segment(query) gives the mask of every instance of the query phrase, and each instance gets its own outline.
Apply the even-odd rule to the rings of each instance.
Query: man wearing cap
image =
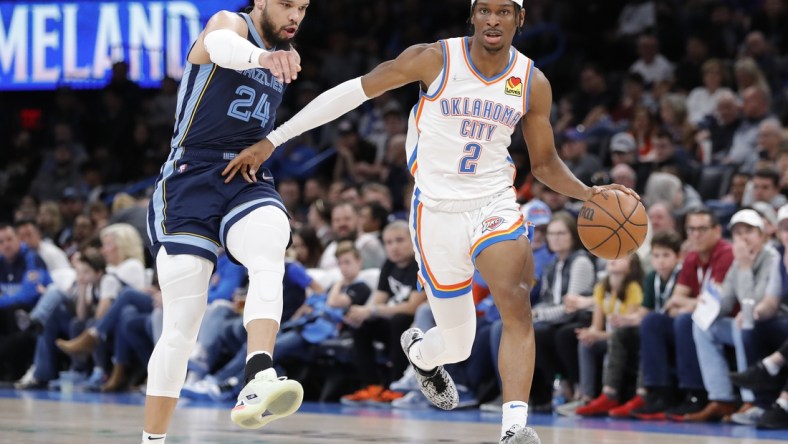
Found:
[[[604,169],[601,161],[597,155],[588,152],[587,134],[582,127],[568,129],[565,133],[560,152],[562,159],[576,177],[586,184],[591,184],[591,178],[593,174]]]
[[[633,135],[627,132],[621,132],[614,135],[611,139],[609,145],[609,150],[611,154],[611,162],[614,167],[620,164],[635,165],[637,164],[637,143]]]
[[[463,361],[470,355],[475,336],[476,314],[471,291],[473,272],[477,268],[488,284],[502,316],[503,328],[499,362],[504,401],[500,443],[529,444],[540,442],[534,430],[526,426],[535,355],[535,341],[528,297],[533,277],[533,258],[512,184],[517,166],[507,150],[519,125],[527,142],[533,175],[555,191],[585,202],[602,191],[616,189],[637,198],[634,192],[618,184],[590,188],[577,179],[557,155],[550,117],[553,99],[550,83],[532,60],[512,47],[513,38],[525,23],[523,0],[470,0],[470,23],[474,29],[473,35],[414,45],[404,50],[396,59],[384,62],[369,73],[326,91],[276,130],[242,152],[222,173],[230,179],[237,174],[248,179],[279,145],[304,132],[342,116],[372,98],[410,83],[420,84],[419,102],[410,111],[407,139],[408,166],[415,180],[411,226],[419,268],[419,280],[426,293],[437,325],[426,332],[410,328],[400,339],[425,396],[439,408],[452,409],[459,404],[457,389],[443,365]]]
[[[741,314],[734,320],[735,309],[751,303],[750,308],[764,296],[770,273],[775,263],[779,262],[779,253],[769,245],[764,230],[764,220],[755,210],[745,209],[734,214],[730,222],[733,240],[733,263],[726,274],[719,291],[720,297],[720,311],[717,319],[705,330],[695,322],[693,326],[693,335],[704,385],[708,393],[709,403],[699,412],[685,415],[683,419],[689,422],[702,422],[721,419],[736,412],[736,404],[737,398],[730,380],[728,364],[724,354],[723,345],[735,346],[738,371],[747,369],[747,356],[741,333]],[[749,390],[741,389],[741,398],[745,403],[738,413],[743,413],[752,408],[755,400],[753,393]]]
[[[774,384],[781,367],[768,359],[762,359],[783,345],[788,338],[788,274],[785,264],[788,259],[788,205],[784,205],[777,213],[778,227],[778,236],[782,245],[777,249],[778,259],[773,263],[763,296],[753,309],[753,328],[741,330],[742,339],[750,367],[747,371],[736,375],[738,384],[764,389]],[[751,422],[759,427],[776,428],[788,428],[788,397],[784,397],[788,390],[788,383],[777,403],[765,410],[759,419],[757,414]],[[755,391],[756,401],[772,401],[774,392],[763,393]],[[757,380],[759,384],[752,384],[753,379]],[[760,399],[763,395],[772,397]]]

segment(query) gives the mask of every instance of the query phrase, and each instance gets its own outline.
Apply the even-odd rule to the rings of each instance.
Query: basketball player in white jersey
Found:
[[[420,268],[419,279],[427,295],[438,326],[424,333],[414,328],[403,333],[402,345],[416,371],[425,395],[438,407],[452,410],[458,403],[457,391],[442,365],[465,360],[471,352],[476,323],[471,281],[475,266],[489,285],[504,322],[499,364],[503,385],[503,416],[500,443],[539,443],[539,437],[526,424],[535,348],[528,293],[534,278],[533,256],[512,186],[515,168],[507,150],[517,122],[521,121],[535,177],[560,193],[584,201],[604,188],[589,188],[579,181],[557,156],[549,117],[552,103],[551,85],[531,60],[511,47],[512,38],[524,23],[523,0],[471,0],[471,14],[474,36],[411,46],[394,60],[383,63],[365,76],[346,82],[324,93],[286,123],[232,160],[223,173],[229,180],[239,173],[249,182],[275,148],[291,138],[345,114],[368,99],[411,82],[421,83],[420,100],[411,112],[408,133],[408,160],[415,184],[410,225]],[[637,195],[618,184],[607,186]]]

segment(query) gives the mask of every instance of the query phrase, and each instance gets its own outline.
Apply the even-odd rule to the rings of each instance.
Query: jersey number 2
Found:
[[[236,94],[242,97],[233,101],[226,115],[249,123],[250,117],[261,121],[261,127],[265,127],[270,118],[270,105],[268,101],[268,94],[263,94],[252,112],[249,110],[255,102],[256,92],[254,89],[248,86],[242,85],[237,88]]]
[[[479,143],[467,143],[464,148],[463,151],[468,154],[462,157],[459,164],[459,174],[475,174],[477,169],[477,163],[481,153],[482,147]]]

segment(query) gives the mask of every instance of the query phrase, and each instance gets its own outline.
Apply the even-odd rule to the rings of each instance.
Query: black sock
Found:
[[[244,385],[255,378],[256,374],[273,367],[272,357],[266,353],[260,353],[253,356],[247,361],[244,372]]]

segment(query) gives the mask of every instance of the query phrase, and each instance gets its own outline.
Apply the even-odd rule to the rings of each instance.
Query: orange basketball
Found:
[[[648,220],[645,208],[639,200],[621,191],[615,190],[607,190],[594,196],[584,204],[578,217],[578,229],[580,238],[585,247],[593,254],[601,258],[610,260],[625,257],[634,253],[644,241],[648,230]]]

